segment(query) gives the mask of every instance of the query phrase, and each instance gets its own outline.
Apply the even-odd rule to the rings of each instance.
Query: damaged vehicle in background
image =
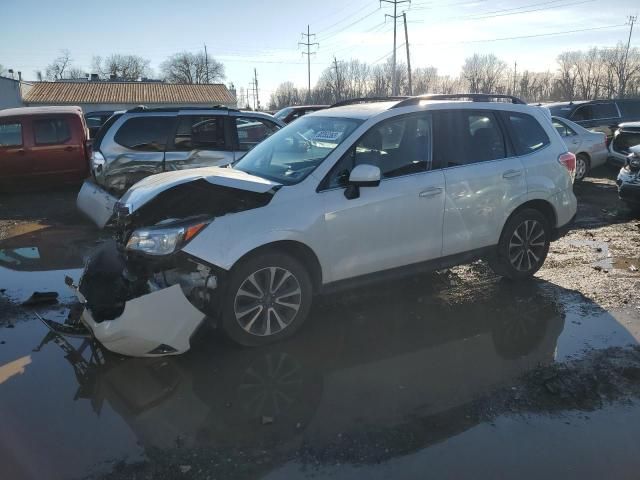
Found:
[[[219,106],[191,108],[154,108],[138,107],[127,111],[115,112],[100,129],[93,141],[93,151],[90,162],[91,178],[84,182],[77,200],[78,208],[101,228],[112,218],[115,204],[122,194],[138,181],[150,175],[168,171],[214,166],[224,166],[238,160],[259,143],[282,127],[283,123],[269,115],[258,112],[244,112]]]
[[[607,160],[608,153],[605,134],[600,132],[592,132],[568,120],[558,117],[552,117],[552,121],[555,128],[563,139],[568,150],[572,153],[576,155],[576,165],[575,182],[581,182],[591,170],[605,164]]]
[[[618,175],[616,182],[618,189],[620,199],[626,203],[631,210],[640,210],[640,143],[636,145],[629,147],[629,155],[626,157],[625,164],[621,169]]]
[[[162,173],[142,180],[129,189],[116,206],[116,238],[90,260],[76,290],[85,307],[83,321],[108,350],[143,357],[188,351],[191,338],[204,323],[205,316],[236,343],[247,346],[265,345],[293,335],[305,321],[314,295],[377,281],[448,267],[484,257],[498,274],[516,280],[530,278],[543,265],[551,242],[565,231],[577,211],[572,181],[576,162],[544,112],[513,97],[465,94],[421,97],[347,105],[307,115],[274,134],[229,168],[212,167]]]

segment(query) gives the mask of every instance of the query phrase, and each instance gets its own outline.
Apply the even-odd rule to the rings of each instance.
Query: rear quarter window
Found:
[[[127,120],[123,123],[116,133],[114,138],[115,142],[123,146],[134,150],[143,151],[164,151],[169,136],[172,132],[174,123],[174,117],[149,116],[147,117],[134,117]]]
[[[550,144],[550,140],[544,129],[534,117],[527,114],[511,112],[504,112],[503,114],[506,122],[508,123],[516,153],[519,156],[535,152],[545,147]]]
[[[618,106],[620,109],[623,116],[630,117],[634,117],[640,121],[640,100],[625,100],[627,101],[618,102]]]

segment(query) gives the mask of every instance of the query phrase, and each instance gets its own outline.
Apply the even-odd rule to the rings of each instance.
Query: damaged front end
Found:
[[[90,259],[76,290],[78,297],[85,307],[82,319],[98,341],[113,352],[133,356],[152,356],[184,353],[189,350],[192,338],[202,325],[206,317],[216,318],[218,313],[220,285],[224,280],[225,271],[183,252],[183,247],[199,233],[215,224],[216,217],[261,207],[267,205],[277,189],[274,185],[243,178],[235,182],[208,180],[199,178],[189,182],[177,184],[168,189],[163,183],[153,193],[150,185],[144,184],[140,189],[132,188],[115,207],[115,238],[101,246]]]
[[[152,356],[184,353],[189,350],[192,337],[204,322],[207,309],[211,306],[218,280],[212,269],[179,254],[169,259],[154,261],[129,255],[113,240],[104,244],[90,259],[76,290],[78,297],[85,307],[81,319],[97,340],[108,349],[116,353],[132,356]]]

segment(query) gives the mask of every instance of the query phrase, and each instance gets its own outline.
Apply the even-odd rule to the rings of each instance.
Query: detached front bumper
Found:
[[[216,293],[217,278],[210,269],[181,254],[163,260],[161,265],[145,259],[129,258],[120,250],[115,242],[105,242],[88,261],[78,286],[71,285],[84,308],[81,321],[104,347],[113,352],[130,356],[142,357],[180,354],[189,350],[193,336],[205,320],[208,303]]]
[[[144,357],[164,355],[175,355],[184,353],[190,349],[190,339],[203,322],[205,315],[193,306],[183,293],[179,284],[144,295],[126,302],[123,313],[117,318],[100,322],[95,321],[89,309],[85,308],[81,318],[96,339],[110,351],[129,356]],[[79,299],[83,300],[82,295],[78,292]]]

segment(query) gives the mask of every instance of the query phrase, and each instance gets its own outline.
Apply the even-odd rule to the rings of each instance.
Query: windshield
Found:
[[[334,118],[318,116],[307,116],[302,118],[279,131],[261,143],[233,166],[237,169],[258,176],[285,184],[292,184],[300,182],[308,175],[339,145],[361,124],[362,120],[342,118]]]

